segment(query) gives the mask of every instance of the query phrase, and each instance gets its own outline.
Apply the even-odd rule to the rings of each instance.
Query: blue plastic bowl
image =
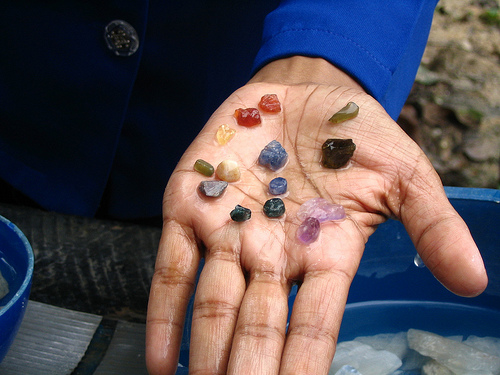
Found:
[[[359,336],[401,332],[412,328],[425,330],[444,335],[471,335],[500,337],[500,190],[487,189],[446,187],[446,192],[451,203],[466,222],[482,254],[489,277],[489,286],[479,297],[467,298],[457,296],[445,289],[433,276],[427,268],[419,268],[414,263],[416,251],[403,225],[399,221],[389,220],[381,225],[369,239],[357,273],[352,283],[339,335],[339,342],[353,339]],[[176,374],[187,374],[192,304],[188,312],[181,349],[180,364]],[[294,287],[289,298],[289,307],[291,312],[297,291]]]
[[[14,339],[18,330],[24,315],[30,292],[32,280],[34,263],[34,257],[32,249],[24,234],[12,223],[0,215],[0,270],[3,276],[9,284],[9,292],[4,298],[0,299],[0,319],[0,363],[1,363]]]

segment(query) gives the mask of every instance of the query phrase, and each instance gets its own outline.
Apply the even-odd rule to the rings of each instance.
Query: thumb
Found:
[[[453,207],[447,198],[442,185],[435,171],[431,174],[427,174],[425,179],[420,179],[420,183],[415,183],[415,177],[407,187],[405,197],[401,205],[400,218],[403,223],[423,261],[438,280],[447,288],[458,295],[470,297],[477,296],[487,287],[488,279],[482,258],[466,224]]]

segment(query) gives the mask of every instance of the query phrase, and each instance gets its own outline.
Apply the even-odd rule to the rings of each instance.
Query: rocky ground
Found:
[[[423,149],[440,175],[445,185],[454,186],[500,188],[500,0],[441,0],[437,6],[429,40],[414,86],[398,122]]]

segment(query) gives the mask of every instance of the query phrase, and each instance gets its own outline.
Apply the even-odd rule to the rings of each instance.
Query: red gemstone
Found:
[[[258,109],[254,108],[250,108],[242,109],[244,108],[240,108],[235,110],[234,116],[236,119],[238,124],[242,126],[250,127],[255,126],[261,123],[260,113],[259,113]]]
[[[281,111],[281,107],[280,103],[276,94],[267,94],[262,97],[260,102],[259,103],[259,107],[262,111],[266,112],[277,113]]]

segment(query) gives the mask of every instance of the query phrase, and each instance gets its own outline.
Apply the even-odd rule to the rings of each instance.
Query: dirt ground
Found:
[[[437,6],[429,39],[414,86],[398,122],[423,149],[440,175],[445,185],[452,186],[500,188],[500,0],[441,0]]]

